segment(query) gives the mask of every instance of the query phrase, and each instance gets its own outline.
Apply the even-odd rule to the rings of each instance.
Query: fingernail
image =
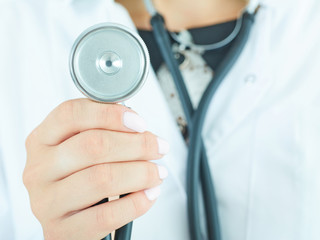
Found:
[[[147,197],[150,201],[152,201],[158,198],[161,192],[160,186],[156,186],[156,187],[148,189],[147,189],[144,191]]]
[[[167,178],[168,174],[168,170],[163,166],[159,165],[157,165],[158,169],[158,171],[160,179],[164,179]]]
[[[132,112],[126,111],[128,112],[124,112],[123,119],[123,124],[128,128],[132,130],[140,133],[146,131],[147,128],[146,123],[143,118],[136,114]]]
[[[163,155],[168,153],[170,149],[170,147],[169,143],[162,139],[158,137],[157,139],[158,143],[158,150],[159,154],[162,154]]]

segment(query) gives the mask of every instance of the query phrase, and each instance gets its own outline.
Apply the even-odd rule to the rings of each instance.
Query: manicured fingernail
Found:
[[[150,201],[152,201],[158,198],[161,192],[160,186],[156,186],[156,187],[148,189],[147,189],[144,191],[147,197]]]
[[[147,128],[146,123],[143,118],[136,114],[132,112],[126,111],[128,112],[124,112],[123,119],[123,124],[128,128],[134,131],[138,132],[142,132],[146,131]]]
[[[170,149],[170,147],[169,143],[162,139],[158,137],[157,139],[158,141],[158,150],[159,154],[162,154],[163,155],[168,153]]]
[[[164,179],[167,178],[168,174],[168,170],[163,166],[159,165],[157,165],[160,179]]]

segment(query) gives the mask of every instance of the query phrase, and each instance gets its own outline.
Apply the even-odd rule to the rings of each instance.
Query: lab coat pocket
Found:
[[[258,240],[301,240],[301,233],[303,198],[302,194],[304,186],[303,181],[304,174],[301,171],[304,165],[301,155],[301,148],[299,145],[299,123],[300,109],[294,104],[292,99],[287,98],[279,99],[276,104],[271,103],[265,105],[256,111],[256,124],[254,128],[254,138],[252,158],[251,172],[248,208],[247,229],[246,240]]]

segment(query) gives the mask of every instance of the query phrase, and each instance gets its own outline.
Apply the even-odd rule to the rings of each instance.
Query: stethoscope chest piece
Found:
[[[76,40],[72,48],[70,59],[70,70],[73,81],[82,93],[93,100],[101,102],[121,102],[129,98],[139,90],[145,82],[149,68],[149,55],[146,46],[140,37],[129,29],[121,25],[112,23],[105,23],[92,26],[83,32]]]

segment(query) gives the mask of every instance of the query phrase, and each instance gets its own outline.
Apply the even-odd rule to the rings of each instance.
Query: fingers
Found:
[[[77,213],[70,217],[65,219],[63,224],[67,227],[72,225],[73,231],[65,229],[65,232],[69,233],[71,232],[74,234],[65,239],[79,239],[83,240],[90,239],[101,239],[107,235],[115,229],[117,229],[144,214],[149,210],[155,201],[154,200],[160,193],[158,188],[156,188],[151,190],[152,194],[150,194],[150,189],[148,195],[143,191],[133,193],[123,198],[117,200],[92,207],[78,213]],[[153,196],[150,201],[147,196]]]
[[[59,105],[56,109],[52,111],[39,127],[31,134],[37,136],[38,142],[48,145],[56,145],[62,142],[66,139],[78,133],[88,129],[106,129],[125,132],[142,132],[146,130],[146,125],[142,118],[140,117],[133,111],[119,104],[103,104],[91,101],[87,99],[78,99],[65,102]]]
[[[100,239],[115,229],[131,221],[146,212],[159,194],[159,190],[152,188],[159,185],[167,174],[167,170],[147,161],[160,158],[169,151],[169,145],[150,132],[146,132],[145,123],[138,115],[131,110],[123,106],[115,104],[100,104],[84,99],[78,99],[63,103],[47,116],[44,122],[31,133],[26,142],[27,160],[23,175],[23,181],[29,192],[31,205],[34,215],[39,219],[44,231],[45,239]],[[103,198],[132,192],[129,196],[113,202],[96,205]]]
[[[90,207],[102,199],[109,197],[116,196],[131,192],[136,192],[145,189],[151,188],[161,184],[163,179],[167,177],[168,173],[166,169],[162,166],[158,166],[157,164],[145,161],[138,162],[129,162],[125,164],[120,163],[104,164],[97,165],[76,173],[56,183],[53,192],[59,192],[59,196],[50,199],[55,199],[55,205],[64,207],[54,212],[58,216]]]
[[[167,143],[150,132],[140,133],[127,133],[102,130],[89,130],[80,133],[65,141],[55,148],[55,153],[50,152],[54,157],[48,165],[48,168],[52,170],[50,174],[46,176],[53,181],[63,178],[75,172],[94,165],[103,163],[129,161],[142,160],[153,160],[158,159],[168,152],[169,148]]]

